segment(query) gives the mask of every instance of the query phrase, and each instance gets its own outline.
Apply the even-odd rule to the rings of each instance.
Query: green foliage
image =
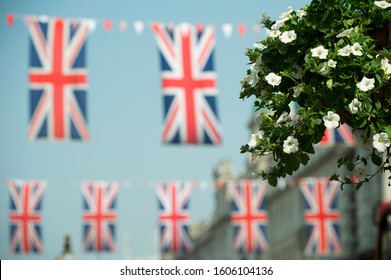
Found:
[[[388,48],[377,49],[374,33],[389,23],[391,19],[391,8],[379,5],[381,1],[365,0],[315,0],[302,9],[295,11],[290,8],[280,16],[278,20],[272,20],[265,14],[259,22],[270,31],[268,36],[255,44],[253,48],[248,48],[245,53],[249,60],[250,66],[242,80],[241,99],[255,97],[254,106],[261,113],[255,122],[263,136],[257,138],[255,143],[244,145],[240,148],[242,153],[250,152],[253,157],[272,156],[275,163],[268,171],[262,171],[260,176],[274,186],[279,178],[291,175],[302,166],[308,164],[310,154],[314,153],[314,147],[322,138],[326,123],[325,117],[331,112],[330,118],[338,123],[327,123],[335,128],[342,123],[347,123],[354,128],[364,132],[362,138],[364,143],[383,133],[370,154],[364,157],[360,156],[354,163],[342,158],[338,163],[339,168],[346,167],[348,171],[356,171],[359,165],[367,166],[368,160],[378,166],[380,171],[384,171],[390,156],[389,139],[385,139],[384,134],[391,138],[391,116],[390,109],[391,97],[381,98],[384,87],[389,85],[391,76],[391,64],[387,61],[391,54]],[[344,184],[355,183],[357,189],[372,178],[372,174],[363,177],[357,181],[334,174],[331,178]],[[294,115],[290,108],[292,103],[297,103],[300,107]]]

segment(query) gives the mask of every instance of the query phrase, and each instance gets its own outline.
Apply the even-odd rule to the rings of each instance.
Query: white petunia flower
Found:
[[[247,81],[248,79],[248,75],[244,75],[241,79],[240,82],[241,86],[243,87]]]
[[[272,31],[273,30],[280,29],[289,18],[284,18],[286,19],[278,20],[271,26]]]
[[[262,63],[262,57],[263,56],[259,55],[256,60],[254,64],[252,66],[253,69],[257,69]]]
[[[385,1],[374,1],[374,4],[379,7],[383,9],[385,9],[391,7],[391,3],[389,3]]]
[[[323,117],[323,120],[326,127],[331,129],[336,128],[339,126],[340,116],[337,114],[331,111],[328,111],[326,116]]]
[[[280,41],[286,44],[291,42],[295,40],[297,37],[297,35],[294,30],[289,30],[291,31],[286,31],[281,34],[279,38],[280,38]]]
[[[360,90],[365,92],[370,90],[374,88],[375,79],[373,78],[369,79],[364,76],[362,80],[358,83],[356,85]]]
[[[302,77],[303,72],[303,68],[298,65],[295,65],[294,67],[297,71],[291,76],[295,79],[301,79]]]
[[[275,73],[272,72],[268,74],[265,78],[268,83],[269,84],[273,86],[277,86],[281,83],[282,77],[275,74]]]
[[[257,144],[258,140],[263,138],[264,133],[262,130],[260,131],[259,132],[255,134],[251,134],[250,139],[250,141],[248,143],[249,148],[251,149],[255,148],[255,147]]]
[[[353,55],[360,56],[362,56],[363,52],[362,51],[362,46],[358,43],[354,43],[351,47],[351,51]]]
[[[275,38],[279,37],[281,33],[279,30],[271,30],[268,35],[268,37]]]
[[[253,47],[259,49],[261,49],[262,50],[266,48],[266,46],[260,42],[255,42],[254,44],[253,42]]]
[[[324,62],[319,65],[322,67],[319,72],[319,73],[323,75],[327,75],[330,71],[330,66],[329,68],[328,63]]]
[[[356,114],[357,112],[361,110],[362,104],[357,98],[354,98],[350,104],[348,106],[349,109],[352,114]]]
[[[355,171],[355,175],[359,180],[364,178],[367,177],[368,174],[367,173],[365,169],[363,168],[359,168]]]
[[[305,11],[301,9],[296,12],[296,13],[299,18],[301,18],[305,16],[307,14],[306,11]]]
[[[259,80],[258,74],[257,76],[258,71],[252,71],[248,76],[247,81],[249,85],[250,83],[251,87],[255,87]]]
[[[327,75],[330,71],[331,69],[329,68],[335,68],[337,63],[337,62],[331,59],[329,59],[326,64],[326,62],[320,64],[321,68],[319,72],[323,75]]]
[[[340,33],[336,36],[337,38],[346,37],[353,31],[353,27],[348,29]]]
[[[377,151],[381,153],[385,151],[390,145],[390,140],[388,137],[387,133],[383,132],[379,133],[378,133],[373,136],[373,146]]]
[[[338,50],[338,55],[343,56],[348,56],[352,53],[352,49],[350,45],[348,45],[343,48]]]
[[[326,59],[326,58],[328,54],[328,50],[326,49],[322,46],[318,46],[318,47],[311,49],[312,56],[315,57],[319,57],[321,59]]]
[[[302,85],[297,85],[299,86],[295,86],[293,89],[294,93],[293,91],[293,97],[297,98],[297,96],[298,98],[303,91],[304,93],[304,86]]]
[[[289,114],[287,112],[283,112],[278,119],[277,118],[276,124],[281,124],[283,122],[287,121],[289,117]]]
[[[382,70],[384,71],[386,75],[390,75],[391,73],[391,64],[389,62],[387,58],[385,58],[381,60],[381,62]]]
[[[336,68],[337,62],[337,61],[330,59],[329,59],[327,63],[328,67],[332,68]]]
[[[289,20],[290,16],[290,15],[293,10],[291,6],[289,6],[287,11],[280,14],[279,18],[283,19],[288,18]]]
[[[288,154],[294,153],[298,151],[299,150],[298,147],[299,144],[297,139],[292,136],[289,136],[285,141],[284,139],[283,146],[283,151]]]

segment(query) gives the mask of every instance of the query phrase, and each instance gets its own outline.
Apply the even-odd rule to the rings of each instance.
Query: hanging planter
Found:
[[[315,152],[314,147],[322,138],[325,128],[335,129],[343,123],[350,125],[354,131],[359,130],[363,143],[372,142],[373,148],[370,154],[357,157],[355,162],[348,162],[344,159],[339,160],[339,167],[346,166],[349,170],[361,176],[356,184],[358,189],[376,174],[365,174],[362,169],[370,161],[379,166],[379,172],[389,169],[388,160],[390,156],[391,120],[391,66],[389,58],[391,57],[391,3],[384,1],[362,0],[315,0],[301,10],[294,10],[290,7],[274,22],[265,14],[261,22],[269,32],[266,38],[254,44],[246,53],[250,61],[250,67],[242,80],[241,98],[255,97],[255,106],[261,112],[257,122],[260,131],[252,135],[249,143],[242,146],[241,152],[251,152],[254,158],[269,155],[273,156],[275,164],[271,169],[257,174],[276,186],[278,178],[293,174],[300,166],[308,163],[310,154]],[[349,177],[342,177],[335,174],[330,177],[343,183],[352,183]],[[295,116],[290,110],[293,101],[300,106]]]

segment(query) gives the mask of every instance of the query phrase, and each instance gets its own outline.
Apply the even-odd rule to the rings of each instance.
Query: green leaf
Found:
[[[377,155],[373,152],[371,155],[371,159],[374,164],[378,166],[380,166],[382,163],[382,159],[381,157]]]
[[[333,81],[334,80],[331,79],[327,80],[326,84],[329,89],[332,90],[333,85]]]
[[[278,186],[277,185],[277,183],[278,181],[276,176],[269,175],[267,179],[269,184],[274,187]]]
[[[387,133],[388,137],[391,138],[391,126],[389,126],[391,125],[387,126],[384,128],[386,133]]]
[[[362,181],[360,181],[356,186],[356,191],[360,189],[362,186],[364,182]]]
[[[310,157],[306,154],[301,154],[300,156],[301,160],[301,164],[303,165],[307,165],[308,161],[309,163]]]
[[[335,174],[334,174],[330,176],[329,180],[332,181],[339,181],[339,175]]]

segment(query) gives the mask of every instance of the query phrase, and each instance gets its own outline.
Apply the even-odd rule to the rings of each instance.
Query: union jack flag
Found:
[[[30,122],[27,136],[31,140],[42,139],[61,140],[76,139],[89,140],[90,136],[87,127],[86,104],[87,74],[85,59],[85,47],[90,24],[85,21],[77,22],[55,18],[45,22],[39,22],[35,17],[27,17],[26,21],[29,31],[31,44],[30,53],[29,85],[30,89]]]
[[[120,187],[119,182],[89,182],[82,185],[83,201],[83,214],[82,218],[83,224],[83,228],[84,250],[89,251],[115,251],[115,223],[117,218],[116,209],[116,197]]]
[[[152,28],[155,33],[161,60],[161,77],[164,105],[164,121],[162,139],[163,143],[202,144],[221,144],[220,127],[217,112],[217,97],[216,74],[214,70],[213,57],[215,42],[215,35],[214,28],[210,26],[204,28],[200,26],[196,27],[185,23],[175,26],[164,26],[158,23],[153,23]]]
[[[11,200],[10,203],[10,213],[9,217],[10,223],[10,249],[11,253],[43,253],[42,234],[41,224],[42,220],[42,201],[45,185],[43,182],[37,181],[9,180],[7,184],[9,188]]]
[[[309,254],[328,255],[332,253],[337,254],[341,252],[341,248],[339,236],[339,226],[340,214],[337,205],[338,182],[331,181],[327,178],[306,178],[304,179],[300,179],[299,184],[304,197],[305,205],[304,218],[306,223],[307,243],[305,249],[305,253]]]
[[[160,252],[169,252],[190,251],[192,247],[192,243],[189,235],[188,228],[190,217],[189,209],[190,195],[194,185],[190,182],[181,183],[177,182],[159,183],[156,189],[159,211],[158,218],[160,233]]]
[[[320,147],[331,146],[337,144],[344,144],[350,146],[351,146],[355,145],[355,141],[350,127],[349,126],[345,124],[341,124],[338,128],[334,129],[332,129],[326,128],[324,134],[323,138],[321,140],[317,145]]]
[[[268,250],[268,245],[266,237],[266,229],[268,217],[266,209],[266,201],[265,197],[266,193],[266,186],[265,182],[245,180],[231,185],[230,189],[232,196],[232,205],[231,220],[233,228],[234,239],[233,246],[234,250],[241,252],[254,252],[261,253]]]

